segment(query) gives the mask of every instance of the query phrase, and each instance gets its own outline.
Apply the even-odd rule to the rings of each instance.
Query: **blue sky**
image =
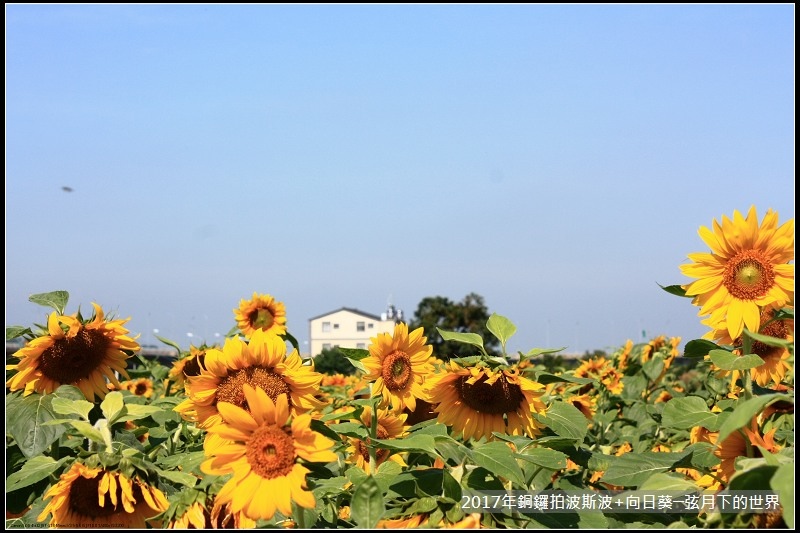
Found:
[[[661,334],[691,340],[706,332],[689,300],[667,294],[657,286],[689,282],[678,270],[688,253],[708,251],[696,230],[734,211],[776,209],[782,222],[794,217],[794,6],[780,5],[366,5],[6,5],[6,325],[41,323],[47,310],[26,300],[33,293],[67,289],[71,295],[68,313],[96,302],[124,318],[145,344],[153,341],[152,329],[184,345],[227,332],[234,325],[232,309],[254,292],[269,293],[286,304],[289,330],[302,342],[308,341],[308,319],[346,305],[379,315],[390,301],[410,317],[423,297],[445,296],[456,302],[472,291],[483,296],[490,311],[506,316],[519,327],[510,350],[566,346],[568,351],[608,349]]]

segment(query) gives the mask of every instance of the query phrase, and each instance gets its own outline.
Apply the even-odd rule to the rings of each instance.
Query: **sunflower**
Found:
[[[399,415],[392,411],[386,410],[379,410],[377,424],[377,439],[394,439],[402,436],[405,432],[406,413]],[[350,438],[350,446],[347,451],[351,454],[352,461],[360,468],[370,474],[370,457],[367,445],[361,439]],[[400,456],[387,449],[377,448],[376,453],[376,467],[388,459],[405,467],[405,463]],[[364,426],[369,429],[372,423],[372,411],[370,407],[365,407],[360,419]]]
[[[442,373],[431,379],[429,393],[432,403],[438,404],[434,409],[438,414],[437,421],[452,427],[456,434],[461,433],[464,439],[492,438],[492,432],[515,435],[526,434],[532,438],[539,434],[541,425],[532,418],[534,413],[545,413],[546,407],[541,398],[544,393],[544,386],[524,377],[514,368],[493,370],[485,367],[463,367],[452,360],[442,368]]]
[[[749,428],[742,428],[733,432],[721,442],[717,441],[717,447],[714,454],[722,460],[719,466],[720,476],[727,483],[736,471],[735,466],[736,460],[740,457],[762,457],[759,447],[771,453],[776,453],[781,448],[774,442],[774,435],[777,428],[772,429],[762,436],[758,428],[756,416],[751,421]]]
[[[184,510],[182,514],[169,522],[167,528],[174,529],[254,529],[257,522],[240,513],[233,513],[230,509],[230,504],[220,505],[215,502],[209,511],[208,502],[204,504],[199,501],[195,501]]]
[[[687,255],[693,263],[680,266],[682,273],[689,277],[699,279],[684,286],[686,296],[695,296],[693,303],[701,307],[699,315],[710,315],[711,323],[718,324],[725,318],[729,336],[734,339],[740,337],[745,326],[752,331],[758,331],[760,308],[775,305],[779,307],[793,299],[794,285],[794,264],[787,264],[794,259],[794,223],[793,219],[778,227],[778,214],[769,208],[759,228],[756,210],[752,205],[746,219],[736,210],[732,221],[723,215],[721,225],[714,220],[713,231],[704,226],[700,228],[699,235],[711,249],[711,253],[695,253]]]
[[[773,346],[754,340],[750,351],[764,360],[764,364],[750,369],[753,380],[761,387],[767,387],[771,381],[778,386],[793,369],[789,362],[791,355],[787,348]],[[764,308],[760,314],[760,330],[754,330],[768,336],[793,342],[794,320],[773,320],[776,311],[771,308]],[[710,337],[720,345],[734,346],[734,353],[741,355],[743,340],[741,336],[735,339],[731,339],[728,329],[723,321],[719,328],[708,333],[705,337]],[[731,372],[731,387],[734,387],[741,373],[738,369]],[[721,370],[716,374],[720,377],[728,376],[729,371]]]
[[[43,521],[51,514],[50,527],[88,528],[144,528],[148,519],[168,509],[168,503],[164,495],[159,489],[152,487],[136,478],[130,479],[119,472],[106,470],[101,467],[92,468],[76,461],[66,473],[62,474],[58,483],[50,488],[43,497],[51,500],[37,518],[38,523]]]
[[[390,403],[395,412],[407,408],[413,412],[416,408],[417,399],[426,399],[422,384],[433,368],[430,361],[433,348],[426,344],[427,338],[423,336],[424,331],[421,327],[409,333],[407,324],[401,322],[395,325],[394,334],[382,333],[372,338],[369,347],[370,356],[360,360],[367,372],[365,379],[374,382],[372,397],[383,395],[379,407],[384,407]]]
[[[189,351],[188,355],[174,362],[172,367],[169,372],[168,377],[180,388],[184,388],[186,380],[191,377],[200,375],[201,371],[204,367],[204,363],[205,353],[208,348],[198,348],[190,345]]]
[[[120,390],[127,390],[137,396],[141,396],[145,398],[151,398],[153,395],[153,382],[147,378],[140,378],[126,381],[120,383]]]
[[[250,412],[228,402],[220,402],[218,406],[223,422],[209,429],[209,435],[218,439],[206,439],[204,446],[206,455],[210,457],[200,466],[204,473],[215,475],[234,474],[217,495],[217,501],[221,504],[231,503],[230,512],[242,512],[252,520],[272,518],[276,510],[288,517],[291,513],[291,501],[304,508],[315,508],[314,494],[306,490],[305,475],[311,471],[297,461],[298,458],[313,462],[328,462],[337,460],[337,455],[331,451],[332,441],[310,429],[311,418],[309,414],[296,415],[288,426],[290,411],[287,395],[281,393],[275,402],[261,389],[245,384],[243,390]]]
[[[624,386],[622,379],[623,375],[613,367],[611,361],[607,360],[603,357],[595,357],[584,361],[574,372],[574,377],[595,379],[599,381],[605,386],[607,390],[613,394],[621,394]],[[580,393],[585,394],[593,387],[589,384],[580,389]]]
[[[322,375],[313,371],[313,367],[304,365],[296,350],[287,356],[285,340],[275,335],[257,329],[248,342],[236,337],[227,339],[222,350],[210,349],[206,352],[204,360],[205,368],[200,367],[200,376],[189,377],[186,385],[187,399],[175,408],[185,418],[195,421],[202,427],[206,428],[221,421],[217,406],[218,402],[228,402],[242,408],[248,408],[242,385],[249,384],[265,391],[275,401],[280,394],[288,394],[290,409],[299,414],[323,405],[313,396],[318,393]]]
[[[254,293],[250,300],[241,299],[239,307],[233,311],[239,328],[246,337],[251,337],[254,332],[259,330],[281,335],[286,334],[286,312],[284,304],[275,300],[271,295]]]
[[[106,377],[118,389],[119,383],[114,371],[127,378],[126,359],[140,350],[139,344],[127,335],[128,331],[122,326],[130,319],[106,320],[102,308],[93,302],[94,317],[83,323],[76,314],[67,316],[54,312],[49,316],[47,333],[32,340],[14,355],[20,360],[16,365],[7,365],[7,370],[17,370],[16,374],[6,382],[11,391],[24,389],[25,396],[35,391],[41,393],[51,393],[62,384],[76,385],[90,402],[96,397],[103,398],[108,391]]]

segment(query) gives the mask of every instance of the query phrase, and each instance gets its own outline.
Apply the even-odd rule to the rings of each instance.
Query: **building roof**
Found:
[[[309,319],[309,321],[315,320],[323,317],[328,316],[341,311],[346,311],[350,313],[359,315],[377,321],[381,321],[381,317],[373,314],[364,312],[354,308],[342,307],[333,311],[316,316]]]

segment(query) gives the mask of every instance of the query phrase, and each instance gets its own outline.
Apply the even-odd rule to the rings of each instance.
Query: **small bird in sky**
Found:
[[[66,192],[73,192],[73,189],[71,187],[67,186],[62,186],[62,190]]]

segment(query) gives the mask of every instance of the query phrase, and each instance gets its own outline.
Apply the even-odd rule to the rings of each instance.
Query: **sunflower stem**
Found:
[[[744,399],[748,400],[753,397],[752,384],[752,376],[749,368],[742,370],[742,378],[744,390]],[[742,337],[742,356],[752,353],[753,339],[744,331]]]
[[[378,402],[376,398],[372,403],[371,410],[372,408],[372,413],[369,434],[370,436],[368,444],[369,460],[370,474],[375,475],[377,464],[377,455],[374,441],[377,437],[378,421],[378,414],[377,410]]]

